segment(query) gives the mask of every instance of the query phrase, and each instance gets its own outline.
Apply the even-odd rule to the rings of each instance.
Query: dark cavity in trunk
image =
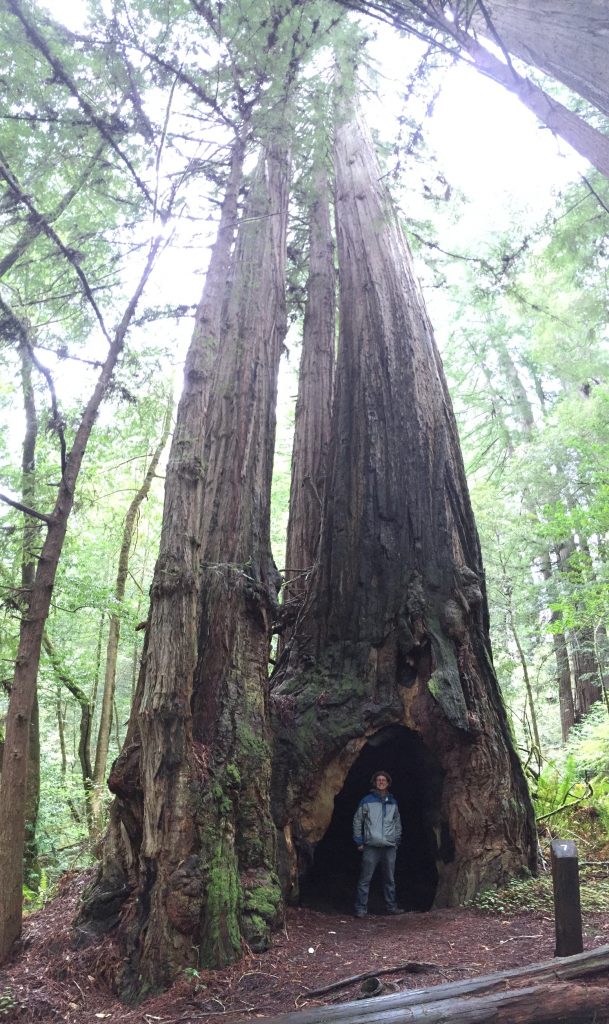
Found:
[[[299,850],[299,883],[301,904],[318,910],[349,912],[353,905],[361,858],[352,840],[352,819],[359,801],[370,789],[370,779],[374,771],[384,768],[392,777],[391,791],[398,802],[403,825],[403,837],[398,852],[395,875],[398,903],[409,911],[427,911],[433,904],[438,880],[437,859],[450,860],[452,849],[446,824],[442,823],[440,809],[443,779],[442,768],[417,733],[402,726],[390,726],[371,736],[349,771],[343,788],[335,798],[333,815],[326,833],[318,843],[303,845]],[[370,892],[369,913],[384,913],[380,869],[375,873]]]

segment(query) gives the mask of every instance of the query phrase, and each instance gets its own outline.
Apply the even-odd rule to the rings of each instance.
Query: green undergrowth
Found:
[[[481,891],[468,905],[499,914],[509,915],[527,911],[554,913],[552,879],[550,872],[537,877],[524,880],[514,879],[502,888]],[[580,891],[582,911],[586,913],[599,912],[609,912],[609,875],[606,868],[602,869],[604,877],[599,877],[600,868],[583,866],[580,870]]]
[[[12,994],[9,990],[0,991],[0,1016],[4,1016],[7,1017],[13,1011],[19,1007]]]

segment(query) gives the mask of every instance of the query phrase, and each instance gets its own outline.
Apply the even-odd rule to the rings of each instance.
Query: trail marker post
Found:
[[[551,858],[555,915],[556,944],[555,957],[566,957],[583,952],[582,925],[578,860],[575,841],[555,840],[551,844]]]

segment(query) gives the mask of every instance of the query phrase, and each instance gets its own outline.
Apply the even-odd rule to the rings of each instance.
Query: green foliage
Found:
[[[537,878],[512,880],[505,887],[495,890],[485,890],[477,895],[471,902],[471,906],[497,914],[509,914],[534,911],[547,914],[554,914],[552,878],[549,874],[542,874]],[[606,914],[609,910],[609,878],[601,877],[591,869],[581,868],[580,889],[582,911],[586,913],[601,912]]]
[[[19,1006],[12,992],[7,989],[0,991],[0,1016],[6,1016],[19,1008]]]

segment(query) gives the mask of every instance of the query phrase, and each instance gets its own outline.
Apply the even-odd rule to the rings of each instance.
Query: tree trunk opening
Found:
[[[441,805],[444,773],[437,759],[416,732],[399,725],[385,727],[369,737],[347,774],[342,788],[335,798],[332,819],[322,839],[317,844],[301,843],[298,851],[300,902],[319,911],[351,912],[362,858],[352,841],[352,819],[359,801],[370,789],[370,777],[379,769],[387,770],[393,778],[391,790],[398,802],[403,825],[403,837],[398,851],[395,874],[398,903],[408,911],[428,911],[434,903],[438,881],[438,858],[451,859],[454,847],[448,838],[448,825],[442,820]],[[381,892],[380,873],[376,871],[370,891],[369,910],[373,913],[384,913],[384,902]]]

